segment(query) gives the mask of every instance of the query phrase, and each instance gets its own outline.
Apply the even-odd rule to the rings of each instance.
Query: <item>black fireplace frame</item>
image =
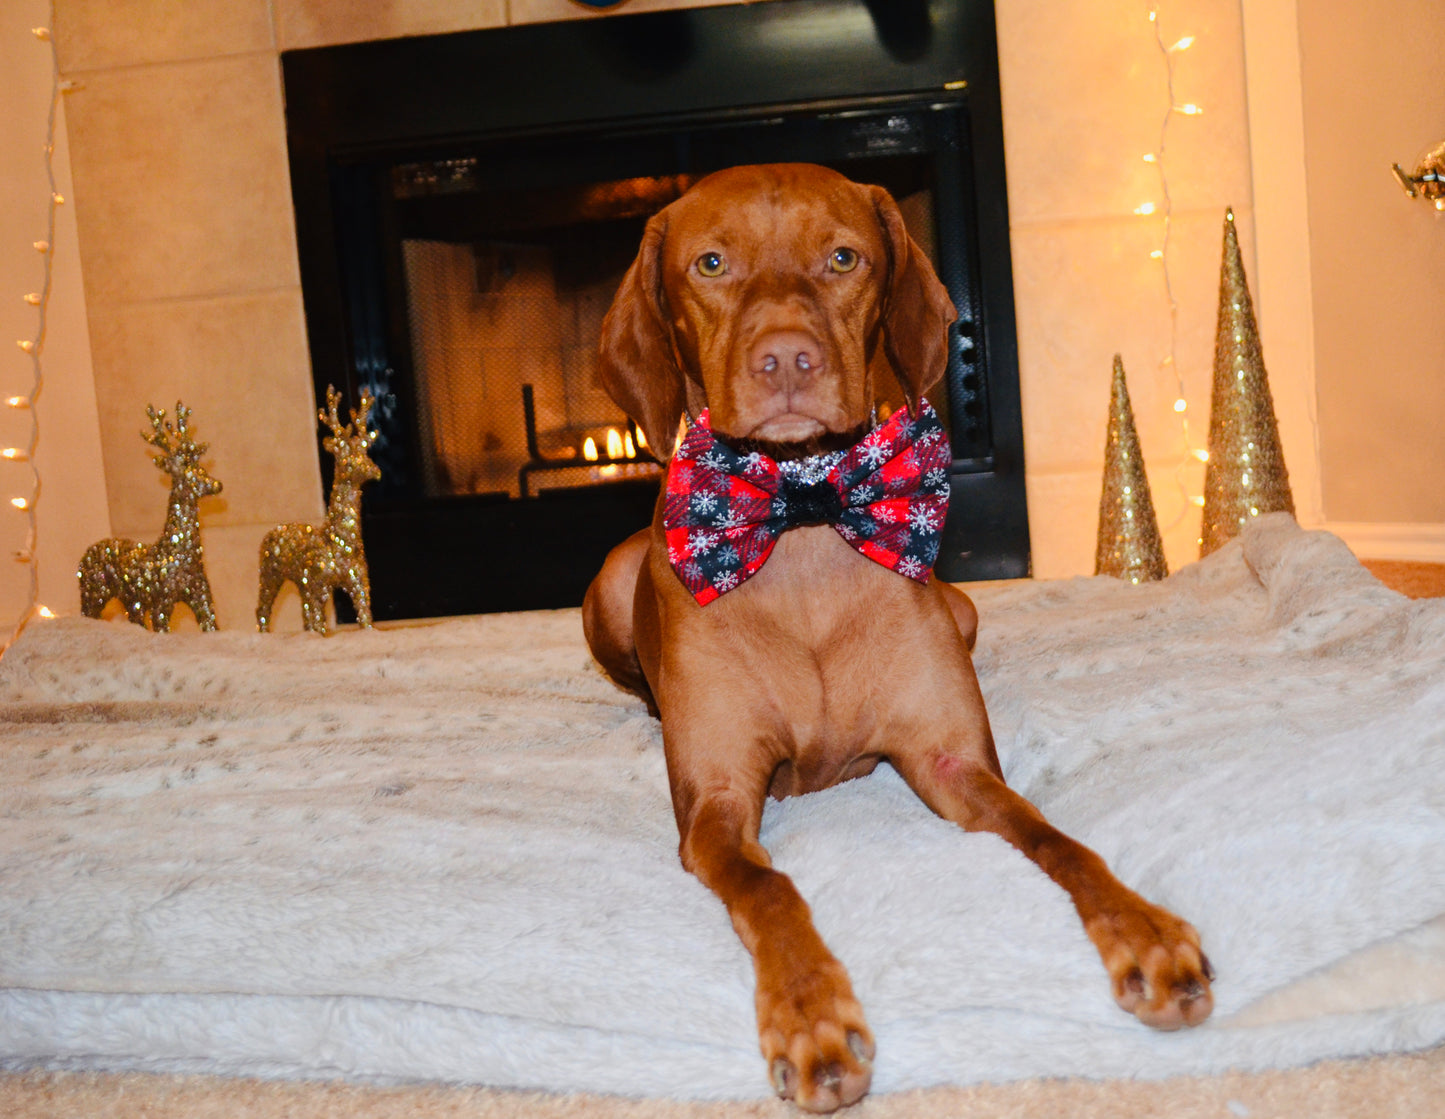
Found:
[[[366,488],[362,514],[376,617],[385,619],[576,605],[607,549],[650,520],[658,483],[645,480],[551,492],[523,501],[484,497],[425,498],[418,489],[416,424],[398,410],[413,401],[405,308],[384,293],[399,290],[398,261],[380,249],[395,218],[379,168],[410,160],[443,159],[474,144],[725,122],[904,106],[959,110],[965,229],[940,248],[942,275],[961,313],[950,333],[950,389],[956,396],[951,502],[937,572],[952,581],[1025,576],[1030,568],[1015,324],[993,4],[986,0],[772,0],[762,3],[629,15],[285,52],[282,61],[301,279],[317,399],[333,384],[354,402],[369,387],[383,434],[373,451],[384,477]],[[364,227],[378,231],[369,244],[346,234]],[[323,473],[329,487],[330,457],[322,453]]]

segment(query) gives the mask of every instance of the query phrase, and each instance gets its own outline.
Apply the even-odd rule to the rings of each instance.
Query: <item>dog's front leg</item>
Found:
[[[814,927],[809,909],[789,878],[775,869],[757,837],[765,786],[751,790],[706,791],[695,798],[682,789],[678,808],[682,863],[722,900],[738,934],[754,960],[759,1041],[775,1091],[806,1109],[823,1113],[855,1102],[869,1090],[874,1042],[843,965],[833,956]]]
[[[1199,1024],[1209,1016],[1213,1005],[1210,983],[1214,976],[1194,927],[1170,912],[1151,903],[1118,881],[1098,854],[1053,827],[1033,805],[1006,785],[998,770],[990,738],[974,757],[954,746],[911,754],[893,761],[908,782],[936,813],[969,829],[997,833],[1027,856],[1068,892],[1109,973],[1116,1002],[1146,1024],[1164,1030]]]

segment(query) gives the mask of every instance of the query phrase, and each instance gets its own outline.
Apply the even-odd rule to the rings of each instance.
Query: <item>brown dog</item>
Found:
[[[1096,854],[1053,828],[1004,782],[970,655],[977,619],[971,600],[949,585],[876,562],[815,509],[777,539],[765,563],[705,606],[692,568],[691,591],[671,562],[692,530],[663,522],[689,500],[669,495],[670,476],[652,526],[615,548],[587,593],[583,617],[590,649],[609,675],[660,715],[683,864],[720,897],[754,962],[760,1042],[774,1089],[809,1110],[826,1111],[857,1101],[869,1088],[874,1043],[845,971],[814,929],[808,907],[757,840],[764,799],[820,790],[890,762],[931,809],[968,829],[994,831],[1027,855],[1069,893],[1108,971],[1117,1003],[1155,1028],[1199,1024],[1212,1010],[1211,971],[1193,927],[1121,885]],[[600,374],[604,386],[664,455],[673,447],[680,419],[708,413],[711,429],[739,458],[795,461],[850,446],[869,432],[880,365],[890,367],[916,417],[924,390],[942,375],[953,306],[887,193],[814,165],[788,164],[731,169],[708,176],[652,219],[603,327]]]

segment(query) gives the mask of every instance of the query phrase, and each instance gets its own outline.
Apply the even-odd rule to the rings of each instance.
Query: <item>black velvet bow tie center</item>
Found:
[[[841,520],[844,508],[841,496],[836,486],[826,479],[809,484],[785,478],[779,492],[785,503],[785,516],[789,525],[796,526],[819,524],[836,524]]]

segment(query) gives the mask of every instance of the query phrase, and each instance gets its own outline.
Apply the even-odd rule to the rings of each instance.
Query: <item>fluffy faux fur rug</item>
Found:
[[[470,618],[338,636],[221,634],[152,636],[130,626],[71,619],[32,625],[0,665],[0,1067],[90,1068],[467,1083],[699,1098],[751,1098],[767,1091],[752,1022],[750,966],[719,904],[679,867],[657,725],[591,664],[575,611]],[[1287,1012],[1288,994],[1381,942],[1437,971],[1445,898],[1445,601],[1411,602],[1377,584],[1337,540],[1276,516],[1162,584],[1134,588],[1106,579],[1020,585],[981,593],[980,671],[1008,779],[1062,827],[1101,852],[1125,881],[1194,921],[1219,972],[1214,1020],[1190,1033],[1156,1035],[1114,1008],[1101,967],[1064,895],[1009,846],[934,819],[890,771],[768,809],[764,841],[811,901],[820,930],[850,970],[879,1042],[875,1091],[1055,1075],[1152,1076],[1293,1065],[1330,1056],[1426,1047],[1445,1038],[1445,991],[1399,977],[1394,996]]]

